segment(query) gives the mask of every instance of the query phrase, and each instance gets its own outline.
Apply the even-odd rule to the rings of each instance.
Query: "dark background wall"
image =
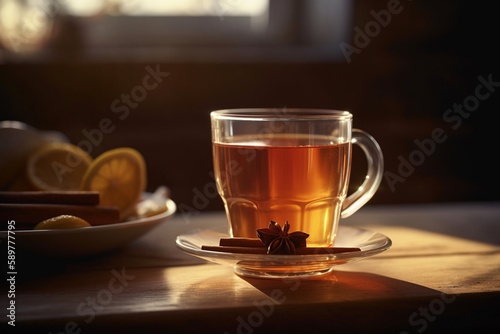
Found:
[[[0,65],[0,120],[20,120],[41,129],[62,131],[75,144],[86,138],[82,132],[98,128],[102,118],[111,118],[114,127],[91,152],[94,157],[106,150],[120,146],[131,146],[141,151],[146,159],[148,171],[148,190],[153,191],[158,185],[168,185],[175,201],[200,210],[222,210],[222,203],[213,193],[209,113],[213,109],[239,107],[269,107],[273,108],[300,107],[344,109],[354,113],[354,125],[372,134],[379,142],[384,153],[387,176],[370,204],[409,203],[480,200],[499,200],[496,156],[498,152],[497,117],[500,95],[498,84],[491,86],[490,95],[482,100],[474,99],[481,78],[500,83],[496,51],[498,26],[491,4],[466,1],[404,1],[404,10],[392,17],[391,22],[358,53],[353,54],[350,64],[345,60],[240,62],[236,61],[200,62],[177,61],[151,62],[76,62],[72,61],[8,62]],[[112,102],[142,83],[147,66],[169,73],[155,90],[148,91],[148,96],[127,114],[113,112]],[[353,14],[353,27],[362,27],[373,18],[369,11],[386,8],[388,1],[356,1]],[[364,172],[364,158],[356,150],[351,187],[358,185]],[[463,115],[449,113],[448,109],[465,102],[472,103]],[[418,162],[413,170],[403,170],[402,160]],[[427,152],[418,146],[415,141],[428,143]],[[438,130],[440,143],[432,139]]]

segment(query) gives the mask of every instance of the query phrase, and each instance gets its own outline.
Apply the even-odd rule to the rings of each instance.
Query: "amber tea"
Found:
[[[336,226],[333,222],[339,219],[342,203],[346,196],[348,185],[351,154],[351,143],[335,143],[336,139],[332,137],[291,134],[284,134],[260,136],[257,141],[247,137],[234,137],[231,143],[214,143],[214,165],[220,193],[227,208],[231,236],[237,237],[255,237],[257,228],[267,227],[271,220],[284,224],[288,220],[292,230],[298,230],[311,234],[307,241],[308,245],[332,245],[336,234]]]

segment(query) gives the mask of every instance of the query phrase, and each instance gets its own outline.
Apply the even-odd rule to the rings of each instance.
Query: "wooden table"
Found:
[[[68,261],[49,261],[31,256],[18,259],[18,276],[16,284],[16,328],[8,326],[6,317],[2,315],[2,333],[154,333],[267,333],[278,332],[307,333],[466,333],[498,332],[500,325],[500,203],[452,203],[446,204],[399,206],[367,206],[341,223],[379,231],[392,239],[394,245],[386,252],[360,261],[339,266],[330,274],[315,278],[286,281],[238,277],[230,267],[209,263],[186,254],[175,247],[174,240],[177,235],[199,227],[207,227],[224,221],[224,213],[202,213],[186,218],[181,213],[123,249],[94,258]]]

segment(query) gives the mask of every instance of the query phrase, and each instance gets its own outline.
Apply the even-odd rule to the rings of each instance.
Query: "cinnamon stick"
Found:
[[[348,252],[360,251],[360,248],[348,247],[297,247],[295,255],[321,255],[334,254]],[[251,254],[267,254],[267,248],[264,246],[260,247],[248,246],[250,247],[240,246],[216,246],[202,245],[201,249],[203,250],[212,251],[232,253]]]
[[[0,191],[0,203],[36,204],[62,204],[85,205],[98,205],[100,201],[99,193],[95,191]]]
[[[202,245],[201,249],[204,250],[211,251],[224,252],[231,253],[252,254],[266,254],[267,252],[267,248],[265,247],[254,247],[222,246],[216,246]]]
[[[31,229],[40,222],[46,219],[61,215],[73,215],[81,218],[85,220],[92,226],[120,223],[119,209],[115,207],[94,206],[86,205],[54,204],[22,204],[0,203],[0,229],[5,230],[8,221],[15,220],[16,229]]]
[[[296,254],[303,255],[311,255],[316,254],[321,255],[332,254],[361,251],[360,250],[360,248],[352,247],[298,247],[300,248],[296,248]]]
[[[221,238],[219,242],[219,246],[227,246],[246,247],[265,247],[265,244],[258,238],[251,238],[237,237],[233,237],[231,238]]]
[[[262,241],[258,238],[233,237],[231,238],[220,238],[219,246],[240,247],[261,247],[267,248]],[[344,252],[359,251],[361,250],[359,248],[347,247],[307,247],[307,253],[316,254],[323,254]],[[301,247],[296,249],[299,250],[304,247]]]

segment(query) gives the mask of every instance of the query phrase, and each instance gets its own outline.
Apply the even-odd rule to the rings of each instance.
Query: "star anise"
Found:
[[[309,234],[300,231],[288,233],[290,226],[288,222],[285,222],[283,229],[279,223],[271,221],[268,228],[257,229],[257,235],[266,246],[268,247],[267,254],[295,254],[296,247],[306,247],[306,239],[308,238]]]

